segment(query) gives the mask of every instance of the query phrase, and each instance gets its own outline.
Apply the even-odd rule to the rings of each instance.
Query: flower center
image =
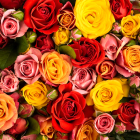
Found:
[[[133,28],[133,22],[131,21],[129,21],[125,23],[124,26],[125,29],[131,31]]]
[[[47,19],[49,17],[50,13],[50,9],[47,7],[39,7],[39,12],[44,19]]]
[[[95,17],[93,15],[89,15],[86,17],[89,23],[92,24],[93,24]]]

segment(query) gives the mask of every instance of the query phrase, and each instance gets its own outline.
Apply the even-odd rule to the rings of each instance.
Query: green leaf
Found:
[[[122,136],[118,135],[117,134],[115,138],[117,139],[115,140],[125,140]]]
[[[134,84],[130,87],[132,88],[136,88],[136,85]]]
[[[120,101],[119,103],[121,103],[130,102],[128,101],[135,99],[131,97],[123,97]]]
[[[125,140],[129,140],[127,139],[131,138],[131,140],[140,140],[140,133],[135,131],[130,131],[132,132],[126,132],[120,136],[124,137]]]
[[[77,0],[69,0],[73,6],[75,6],[75,1]],[[66,4],[66,3],[68,0],[60,0],[61,3]]]
[[[17,48],[18,53],[22,53],[26,51],[29,47],[28,41],[27,41],[25,36],[21,36],[23,37],[16,38]]]
[[[27,131],[25,135],[36,134],[38,135],[40,132],[40,128],[39,124],[34,118],[30,117],[27,119],[29,121],[29,125]]]
[[[7,46],[0,50],[0,69],[4,69],[13,64],[15,61],[18,55],[17,50],[16,52],[16,48],[14,42],[10,42]]]
[[[135,40],[131,40],[128,42],[129,43],[125,45],[129,47],[130,46],[136,45],[136,44]]]
[[[69,46],[65,45],[61,46],[59,46],[59,52],[62,54],[66,54],[73,58],[74,60],[76,58],[76,54],[73,48]]]
[[[36,139],[37,140],[48,140],[47,136],[43,135],[41,135],[39,134]]]

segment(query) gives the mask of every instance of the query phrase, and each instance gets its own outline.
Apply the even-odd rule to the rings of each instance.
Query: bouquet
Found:
[[[140,0],[46,0],[0,0],[0,140],[140,140]]]

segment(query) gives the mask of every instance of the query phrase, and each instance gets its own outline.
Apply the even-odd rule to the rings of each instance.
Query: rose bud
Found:
[[[33,114],[35,109],[34,106],[33,106],[29,104],[20,104],[19,108],[18,113],[20,116],[20,117],[25,118],[29,117]]]
[[[72,84],[73,85],[72,90],[76,91],[82,94],[88,94],[93,87],[96,83],[96,77],[97,79],[96,72],[91,68],[78,68],[74,67],[73,70],[72,76],[69,77],[69,80]]]
[[[134,86],[133,85],[136,87],[139,87],[140,83],[140,78],[137,76],[133,76],[135,77],[130,77],[130,86]]]
[[[115,132],[119,134],[123,134],[126,130],[126,126],[121,122],[117,122],[115,125]]]
[[[1,35],[0,37],[0,49],[3,49],[7,44],[9,40],[8,38],[3,38]]]
[[[14,140],[16,139],[11,136],[7,134],[3,134],[2,139],[0,139],[1,140]]]
[[[74,16],[72,4],[68,1],[64,6],[60,9],[59,14],[57,17],[57,19],[59,23],[62,27],[67,29],[70,30],[74,28],[75,26],[75,17]]]
[[[17,77],[15,76],[13,72],[6,69],[5,69],[1,71],[0,74],[0,90],[7,93],[8,92],[13,92],[17,90],[18,88],[19,81]]]
[[[57,131],[54,136],[54,140],[69,140],[69,137],[67,133],[62,133],[58,131]]]
[[[107,79],[112,79],[114,76],[115,78],[115,76],[117,73],[115,66],[115,63],[108,58],[104,58],[104,60],[96,65],[96,71],[102,78]]]
[[[82,32],[77,28],[75,28],[72,30],[71,31],[70,39],[75,40],[73,41],[77,41],[80,40],[82,36]]]
[[[136,101],[139,103],[140,103],[140,93],[137,93],[135,96]]]
[[[54,43],[50,35],[42,35],[44,34],[40,35],[36,40],[36,44],[35,47],[41,51],[42,53],[47,52],[53,49],[54,49]]]
[[[115,33],[121,33],[121,24],[117,22],[115,22],[114,24],[113,22],[112,32]]]
[[[24,13],[21,11],[14,11],[16,12],[13,12],[13,14],[11,14],[13,17],[20,21],[22,21],[24,18]]]
[[[55,100],[58,96],[58,91],[55,89],[50,89],[47,93],[47,98],[51,100]]]
[[[19,118],[15,121],[17,122],[13,125],[14,126],[7,130],[8,135],[9,134],[14,135],[23,133],[28,127],[26,120],[22,118]]]
[[[29,43],[34,43],[36,41],[37,35],[36,33],[32,31],[28,31],[27,33],[26,31],[26,36]]]
[[[112,132],[113,128],[114,128],[115,122],[114,118],[109,114],[108,113],[104,113],[102,114],[97,117],[96,118],[94,123],[96,131],[101,134],[106,134]]]
[[[110,140],[108,136],[104,135],[99,135],[97,139],[98,140]]]
[[[59,27],[58,31],[56,31],[53,35],[53,39],[55,44],[59,46],[59,45],[64,44],[65,44],[69,41],[70,31],[66,29]]]

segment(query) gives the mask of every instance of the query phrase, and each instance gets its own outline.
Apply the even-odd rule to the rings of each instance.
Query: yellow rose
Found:
[[[70,59],[70,57],[66,55],[62,54],[57,53],[59,52],[54,51],[52,52],[48,52],[43,54],[41,59],[40,70],[40,71],[42,75],[46,81],[47,82],[54,84],[66,84],[68,82],[69,76],[71,72],[72,66]]]
[[[136,39],[136,37],[140,29],[140,14],[137,14],[133,16],[129,15],[125,17],[122,18],[121,23],[122,34],[127,37],[133,38]]]
[[[134,45],[129,47],[124,48],[123,52],[124,60],[124,65],[129,69],[135,72],[140,72],[140,46],[138,45]]]
[[[53,34],[53,38],[54,42],[56,45],[65,44],[69,41],[70,31],[61,27],[58,29],[58,31]]]
[[[118,109],[121,103],[118,102],[124,97],[127,97],[129,92],[129,86],[127,82],[127,79],[125,79],[113,78],[113,80],[109,80],[100,82],[96,84],[94,88],[91,90],[90,95],[91,96],[87,96],[86,100],[88,105],[92,105],[94,104],[95,109],[96,109],[103,112],[107,112],[111,111],[116,110]],[[94,101],[92,102],[91,103],[91,98]]]
[[[40,109],[45,106],[47,105],[50,100],[46,97],[47,95],[48,90],[52,89],[47,85],[45,85],[41,82],[37,81],[33,83],[34,84],[24,86],[21,90],[25,99],[26,100],[28,104],[30,104],[34,106],[38,109]]]
[[[115,19],[111,11],[109,0],[76,0],[75,6],[74,9],[74,14],[76,19],[76,23],[75,23],[79,30],[81,30],[84,37],[92,39],[96,39],[97,37],[102,36],[109,32],[112,28],[112,26],[115,21]]]

